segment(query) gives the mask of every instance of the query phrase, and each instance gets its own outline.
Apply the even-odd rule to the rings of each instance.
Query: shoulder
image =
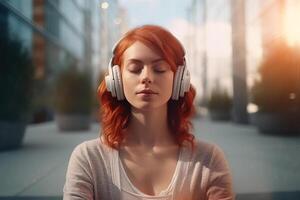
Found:
[[[99,143],[99,139],[95,139],[91,140],[85,141],[77,145],[74,149],[72,154],[81,155],[86,154],[88,152],[92,152],[97,150]]]
[[[107,154],[110,154],[113,150],[102,142],[100,139],[101,138],[95,138],[97,139],[88,140],[81,143],[76,146],[73,151],[71,157],[79,158],[88,161],[88,160],[95,161],[100,159],[104,159],[110,155]]]
[[[192,179],[199,180],[201,181],[200,185],[203,186],[203,191],[205,191],[205,196],[209,199],[234,199],[234,195],[232,187],[232,181],[231,174],[228,163],[226,159],[222,149],[216,144],[208,142],[201,140],[195,140],[195,147],[189,165],[189,169],[193,172],[190,172]],[[200,175],[202,178],[197,179]]]
[[[212,153],[212,152],[216,153],[217,152],[222,151],[222,150],[218,144],[210,142],[197,139],[196,138],[195,143],[196,145],[194,146],[196,146],[198,151],[208,151]]]
[[[64,188],[64,199],[71,199],[75,198],[86,199],[99,199],[98,196],[100,194],[105,196],[110,189],[107,189],[109,181],[109,171],[106,165],[108,163],[105,159],[107,152],[107,147],[102,144],[99,138],[91,140],[85,141],[77,145],[74,149],[69,160],[69,162],[66,174],[66,180]]]
[[[224,162],[225,160],[225,156],[223,151],[217,144],[201,140],[197,139],[195,139],[195,143],[194,150],[192,154],[192,159],[197,162],[198,161],[200,161],[203,165],[210,166],[216,163],[217,162]]]

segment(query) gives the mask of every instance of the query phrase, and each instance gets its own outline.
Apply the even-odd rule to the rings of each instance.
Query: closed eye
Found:
[[[132,73],[140,73],[141,71],[141,69],[137,68],[139,69],[129,69],[128,71]]]
[[[155,69],[154,71],[157,73],[163,73],[167,71],[163,69],[162,69]]]
[[[142,66],[138,64],[132,63],[133,64],[129,64],[127,67],[128,71],[134,73],[140,73],[143,67]]]
[[[153,67],[154,72],[159,73],[163,73],[167,71],[168,69],[165,65],[161,64],[154,66]]]

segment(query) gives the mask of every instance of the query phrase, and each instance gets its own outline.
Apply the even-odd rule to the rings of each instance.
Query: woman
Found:
[[[161,27],[153,25],[145,25],[129,31],[115,46],[109,68],[109,75],[105,77],[105,81],[100,84],[98,91],[102,110],[101,114],[102,132],[100,138],[82,143],[76,147],[71,156],[67,172],[64,190],[64,199],[174,199],[193,199],[221,199],[225,200],[234,199],[232,189],[230,172],[221,150],[215,145],[196,140],[190,131],[191,127],[190,119],[194,112],[193,102],[196,92],[189,82],[189,74],[185,64],[185,52],[179,41],[168,31]]]

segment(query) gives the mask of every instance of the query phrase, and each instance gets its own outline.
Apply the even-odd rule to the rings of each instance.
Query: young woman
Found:
[[[179,41],[168,31],[161,27],[153,25],[144,25],[128,32],[116,45],[113,51],[113,56],[109,65],[109,74],[99,86],[98,93],[101,104],[101,136],[97,139],[85,142],[77,146],[71,156],[68,167],[64,189],[64,199],[93,199],[97,200],[108,199],[122,199],[137,200],[141,199],[188,200],[192,199],[211,200],[229,200],[234,199],[231,177],[229,168],[222,152],[217,146],[195,139],[191,131],[191,124],[190,119],[194,112],[193,102],[195,95],[195,90],[190,84],[189,73],[185,64],[185,52]]]

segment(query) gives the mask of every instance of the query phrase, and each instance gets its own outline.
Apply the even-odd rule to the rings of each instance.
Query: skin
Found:
[[[124,52],[123,61],[123,65],[121,69],[124,92],[126,99],[132,106],[132,116],[128,128],[124,131],[125,135],[125,139],[120,148],[120,158],[125,169],[127,175],[134,186],[144,193],[150,195],[157,195],[169,185],[174,173],[178,159],[179,149],[167,125],[167,101],[171,98],[174,74],[169,65],[163,60],[161,56],[142,43],[138,41],[133,44]],[[150,95],[138,94],[142,89],[151,89],[155,94]]]

